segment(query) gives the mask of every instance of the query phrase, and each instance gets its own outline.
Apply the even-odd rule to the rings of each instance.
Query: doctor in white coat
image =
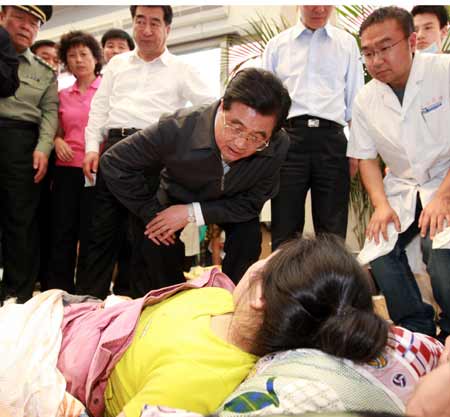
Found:
[[[362,179],[375,209],[366,231],[367,239],[359,258],[362,263],[370,262],[374,276],[386,299],[390,316],[395,323],[411,330],[435,336],[434,309],[423,301],[405,253],[405,246],[420,232],[424,261],[431,279],[434,297],[442,309],[439,324],[441,331],[438,338],[444,340],[450,331],[450,235],[450,192],[450,55],[415,54],[416,39],[412,17],[406,10],[396,7],[385,7],[376,10],[362,23],[360,30],[362,57],[373,80],[360,91],[353,106],[353,119],[347,155],[358,159]],[[389,168],[384,181],[377,158],[379,154]]]

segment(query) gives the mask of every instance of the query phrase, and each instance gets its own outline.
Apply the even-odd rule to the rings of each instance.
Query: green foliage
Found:
[[[222,74],[226,74],[226,79],[230,78],[244,65],[248,62],[254,59],[261,58],[265,48],[270,39],[274,37],[291,26],[285,17],[280,16],[279,21],[273,18],[268,18],[258,12],[255,17],[247,20],[249,28],[240,28],[244,35],[235,34],[229,35],[227,41],[228,45],[222,56]]]

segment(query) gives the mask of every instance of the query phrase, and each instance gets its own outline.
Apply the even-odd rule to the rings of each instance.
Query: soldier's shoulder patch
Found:
[[[55,73],[56,71],[57,70],[48,63],[44,60],[43,59],[36,55],[34,55],[34,59],[42,65],[48,69]]]

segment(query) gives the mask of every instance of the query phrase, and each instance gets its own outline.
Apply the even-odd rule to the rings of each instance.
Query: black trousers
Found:
[[[346,234],[348,215],[349,190],[350,184],[348,159],[346,155],[347,140],[342,129],[334,127],[318,128],[309,128],[304,126],[286,128],[290,138],[291,142],[287,157],[280,170],[280,189],[276,197],[272,199],[271,210],[272,222],[271,226],[272,238],[272,249],[274,250],[282,243],[303,232],[305,217],[305,201],[308,190],[311,190],[312,214],[315,233],[333,233],[345,238]]]
[[[52,213],[52,189],[55,165],[55,153],[53,150],[49,158],[47,172],[45,176],[40,183],[41,190],[40,199],[38,210],[38,219],[40,239],[40,266],[37,279],[40,283],[40,289],[44,291],[49,289],[48,282],[48,270],[51,247]]]
[[[92,216],[87,239],[87,249],[86,254],[78,264],[75,289],[75,294],[89,294],[103,299],[108,295],[115,265],[118,261],[118,274],[114,289],[115,294],[130,295],[130,280],[134,278],[130,269],[131,257],[131,246],[128,229],[130,213],[111,193],[107,187],[100,168],[97,173],[96,184],[92,191],[95,193],[92,211]],[[104,150],[105,151],[124,138],[120,136],[107,138]]]
[[[39,267],[39,237],[37,217],[37,210],[39,202],[40,185],[34,183],[34,174],[32,155],[36,145],[38,136],[38,127],[10,127],[0,126],[0,218],[2,230],[3,259],[4,269],[2,288],[3,294],[17,296],[20,301],[24,301],[31,297]]]
[[[51,225],[51,248],[48,269],[47,282],[48,288],[60,288],[72,294],[75,290],[74,280],[75,276],[75,266],[78,258],[78,265],[83,264],[87,253],[87,239],[92,213],[93,191],[92,187],[84,187],[85,180],[82,168],[55,166],[52,194],[52,211],[53,215]],[[79,254],[77,258],[77,245],[80,241]]]
[[[155,244],[144,235],[144,224],[138,219],[133,225],[136,236],[131,267],[133,278],[131,284],[132,296],[137,297],[145,295],[148,291],[170,285],[176,284],[184,281],[183,268],[185,252],[184,243],[180,241],[178,232],[175,244],[168,246]],[[225,257],[222,266],[222,271],[226,274],[237,284],[249,266],[258,260],[261,250],[261,242],[262,238],[260,228],[259,219],[255,218],[247,222],[222,224],[218,225],[225,231],[226,238],[224,246]]]

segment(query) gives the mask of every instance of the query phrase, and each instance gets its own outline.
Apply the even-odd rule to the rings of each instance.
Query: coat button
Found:
[[[98,404],[99,400],[98,398],[95,398],[93,401],[94,404]]]

